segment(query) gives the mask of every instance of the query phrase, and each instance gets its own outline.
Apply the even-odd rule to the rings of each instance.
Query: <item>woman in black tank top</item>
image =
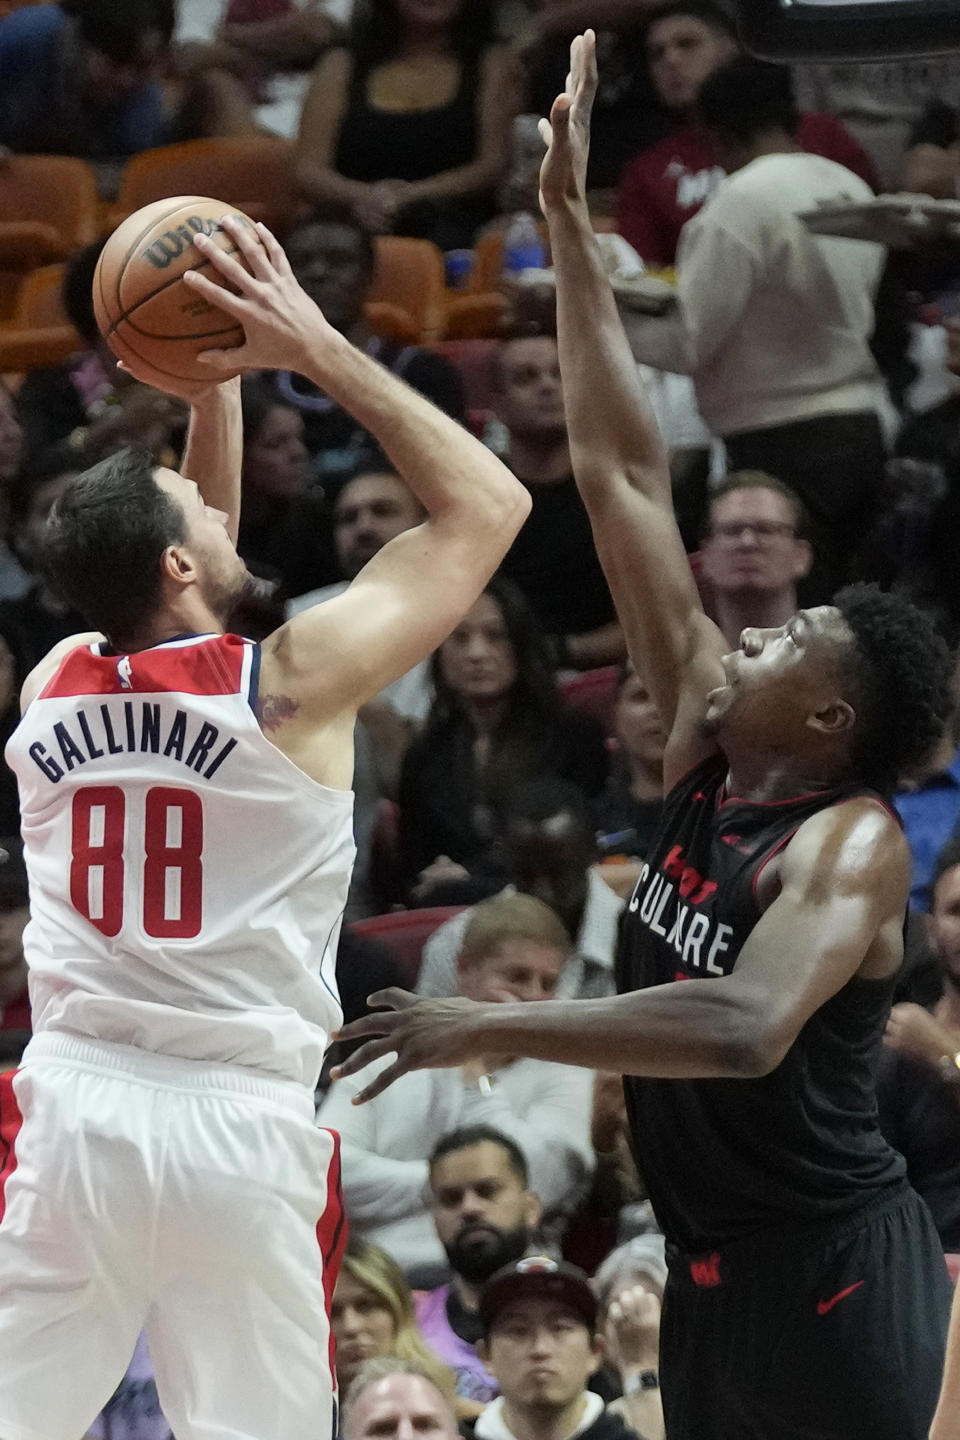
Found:
[[[517,90],[502,48],[491,44],[490,0],[369,0],[358,11],[350,46],[330,51],[316,67],[304,106],[298,144],[298,175],[302,192],[319,205],[346,204],[372,233],[395,233],[431,239],[444,250],[470,245],[478,228],[494,214],[493,192],[508,160],[510,123],[517,108]]]

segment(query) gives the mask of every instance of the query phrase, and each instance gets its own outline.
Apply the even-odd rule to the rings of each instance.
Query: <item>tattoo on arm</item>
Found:
[[[257,698],[255,713],[262,729],[268,732],[276,729],[296,714],[300,708],[300,703],[288,696],[261,693]]]

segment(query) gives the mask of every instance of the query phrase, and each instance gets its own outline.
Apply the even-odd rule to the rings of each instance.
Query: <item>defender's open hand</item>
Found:
[[[540,205],[548,217],[551,209],[576,200],[585,203],[586,178],[590,139],[590,119],[597,87],[596,44],[594,30],[588,30],[572,41],[570,64],[565,90],[554,102],[549,119],[540,120],[539,131],[548,148],[540,171]]]
[[[455,1067],[481,1054],[484,1048],[480,1036],[482,1019],[497,1007],[458,997],[426,1000],[396,987],[370,994],[367,1002],[379,1012],[363,1016],[342,1028],[333,1039],[350,1041],[372,1037],[331,1073],[335,1080],[356,1073],[373,1061],[396,1051],[397,1059],[379,1073],[374,1080],[354,1097],[353,1103],[360,1104],[372,1099],[402,1075],[415,1069]]]

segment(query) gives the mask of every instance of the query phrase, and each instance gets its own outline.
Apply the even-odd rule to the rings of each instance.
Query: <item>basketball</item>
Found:
[[[234,348],[244,343],[244,333],[237,321],[182,283],[182,275],[194,268],[218,284],[226,283],[210,262],[202,257],[194,242],[198,234],[208,235],[222,249],[245,262],[219,221],[228,214],[253,229],[252,220],[226,203],[203,197],[180,196],[157,201],[131,214],[108,239],[97,266],[93,286],[93,302],[98,325],[109,347],[119,359],[135,362],[140,375],[163,389],[165,380],[208,381],[223,378],[198,362],[196,356],[205,350]]]

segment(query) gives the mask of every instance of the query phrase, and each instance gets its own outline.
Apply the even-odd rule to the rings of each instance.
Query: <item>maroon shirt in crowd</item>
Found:
[[[711,140],[704,130],[691,123],[679,127],[674,133],[642,153],[625,169],[619,189],[619,231],[650,266],[674,265],[680,233],[685,223],[697,212],[724,178]],[[876,189],[878,180],[871,159],[840,121],[828,115],[804,111],[794,138],[802,149],[844,165]]]

